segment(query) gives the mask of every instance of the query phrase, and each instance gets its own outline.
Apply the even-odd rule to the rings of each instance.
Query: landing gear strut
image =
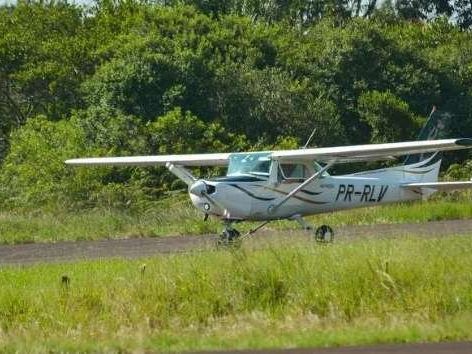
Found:
[[[333,229],[329,226],[327,225],[323,225],[315,229],[314,228],[311,224],[307,223],[300,215],[295,215],[291,218],[296,221],[301,225],[304,230],[311,231],[315,230],[314,232],[314,237],[315,241],[322,243],[332,243],[334,240],[334,233]]]
[[[269,220],[260,224],[243,235],[238,231],[232,227],[232,221],[224,221],[224,229],[222,233],[217,241],[217,247],[227,247],[229,246],[239,248],[241,245],[243,239],[250,237],[260,229],[266,225],[271,221]]]

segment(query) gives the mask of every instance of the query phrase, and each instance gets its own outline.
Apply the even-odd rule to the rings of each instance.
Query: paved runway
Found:
[[[142,238],[116,239],[111,240],[41,243],[14,245],[6,245],[0,246],[0,264],[22,264],[52,262],[64,262],[77,260],[116,257],[136,258],[150,256],[158,254],[182,252],[193,250],[213,248],[216,236],[212,235],[204,236],[185,236]],[[348,239],[358,239],[362,237],[388,237],[412,234],[427,237],[439,237],[454,234],[472,234],[472,220],[454,220],[423,223],[403,224],[391,224],[344,227],[335,230],[337,240],[344,241]],[[257,242],[281,238],[288,240],[292,238],[296,239],[309,238],[308,233],[297,230],[282,231],[262,230],[251,239],[243,241],[256,244]]]
[[[204,352],[197,352],[200,354],[228,354],[232,353],[239,354],[279,354],[283,353],[292,354],[472,354],[472,342],[460,342],[458,343],[438,343],[416,344],[384,345],[374,346],[351,347],[316,349],[285,349],[263,350],[222,351]]]

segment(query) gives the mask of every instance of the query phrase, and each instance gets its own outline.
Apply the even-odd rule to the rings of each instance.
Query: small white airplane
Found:
[[[65,164],[80,166],[147,166],[164,165],[176,176],[188,185],[188,190],[192,203],[207,216],[212,215],[221,219],[225,226],[219,240],[220,244],[227,245],[250,235],[272,220],[289,219],[298,221],[304,229],[314,229],[303,220],[304,216],[346,209],[427,198],[436,191],[447,191],[472,187],[472,181],[458,182],[437,182],[441,161],[441,151],[472,148],[472,138],[433,140],[441,128],[440,114],[434,109],[419,137],[420,141],[321,148],[305,148],[297,150],[150,156],[87,158],[66,160]],[[409,155],[402,165],[339,176],[330,176],[327,171],[336,164],[364,161],[386,160]],[[211,179],[197,179],[185,168],[193,166],[227,166],[227,176]],[[315,240],[322,242],[332,242],[334,234],[332,228],[323,224],[315,230]],[[242,236],[232,225],[241,221],[264,221],[261,225]]]

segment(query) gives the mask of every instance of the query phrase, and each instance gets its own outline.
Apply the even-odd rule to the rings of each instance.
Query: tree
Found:
[[[166,5],[174,5],[178,4],[191,5],[198,9],[200,11],[204,13],[215,17],[219,17],[225,15],[230,14],[234,9],[238,0],[171,0],[167,2],[165,0]]]
[[[66,199],[82,199],[84,195],[84,189],[93,187],[87,183],[73,185],[74,176],[79,176],[81,172],[68,169],[63,161],[72,156],[81,156],[86,150],[81,130],[71,121],[51,122],[42,115],[28,120],[26,124],[14,132],[11,138],[11,146],[10,151],[3,164],[0,175],[0,193],[3,206],[8,207],[24,207],[34,205],[42,205],[53,201],[57,202]]]
[[[228,133],[223,126],[215,122],[207,124],[188,111],[184,113],[180,107],[176,107],[147,126],[147,131],[149,138],[149,144],[152,154],[172,154],[203,153],[248,150],[248,144],[244,135]],[[147,186],[160,186],[159,189],[173,189],[177,187],[182,187],[181,183],[168,171],[161,168],[144,172]],[[201,168],[195,173],[209,173],[209,169]]]
[[[358,17],[360,16],[367,17],[371,16],[374,12],[378,4],[378,0],[351,0],[348,5],[350,9],[351,15],[352,16]]]
[[[457,14],[457,21],[460,27],[464,29],[468,29],[471,28],[472,24],[472,2],[469,0],[454,0],[454,5],[455,11]]]
[[[239,14],[251,17],[255,20],[262,20],[271,23],[284,21],[292,26],[305,27],[318,21],[326,15],[339,20],[343,20],[349,17],[348,0],[322,0],[314,1],[294,0],[290,1],[284,0],[272,0],[268,1],[256,0],[243,0],[237,1],[235,6]]]
[[[408,105],[390,92],[369,91],[361,95],[359,99],[358,108],[361,119],[365,121],[369,126],[371,131],[371,137],[370,141],[373,143],[387,143],[413,139],[418,129],[418,125],[416,119],[410,111]]]
[[[429,18],[433,18],[440,15],[451,16],[454,10],[453,2],[450,0],[436,0],[432,1],[428,0],[396,0],[395,3],[395,8],[400,16],[405,19],[410,20],[425,20]]]
[[[179,69],[172,57],[172,53],[167,52],[164,44],[169,42],[164,38],[149,39],[149,38],[140,39],[135,36],[125,36],[120,39],[124,44],[122,49],[116,53],[114,57],[100,66],[92,77],[85,82],[82,87],[87,104],[91,106],[116,109],[125,113],[139,117],[145,121],[149,121],[155,117],[164,113],[166,98],[175,100],[175,90],[179,82]],[[149,49],[159,41],[159,49],[155,50]],[[173,95],[167,92],[174,90]]]
[[[64,118],[74,109],[81,106],[81,96],[78,90],[80,82],[87,73],[88,53],[84,48],[84,39],[81,35],[82,15],[80,8],[62,1],[56,2],[19,2],[17,6],[0,8],[0,74],[0,112],[2,119],[0,126],[0,161],[8,149],[8,137],[11,132],[27,122],[27,120],[39,114],[43,114],[49,119],[56,120]]]

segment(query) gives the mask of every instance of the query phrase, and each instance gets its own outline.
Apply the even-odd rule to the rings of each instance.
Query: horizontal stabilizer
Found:
[[[458,182],[444,182],[422,183],[413,183],[405,184],[400,187],[413,190],[420,190],[424,188],[427,189],[433,189],[439,191],[450,191],[455,190],[472,188],[472,181],[462,181]]]

